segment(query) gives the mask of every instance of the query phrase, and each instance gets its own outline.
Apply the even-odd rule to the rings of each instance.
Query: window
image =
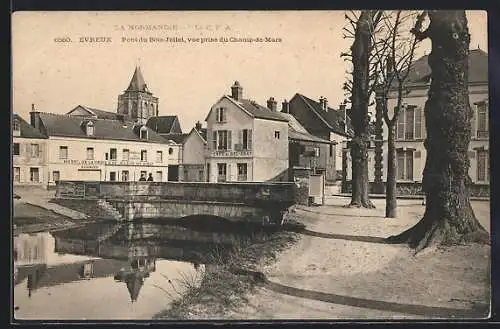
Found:
[[[413,179],[413,151],[409,150],[405,151],[401,150],[397,150],[397,179],[400,180],[405,180],[412,181]]]
[[[13,155],[20,155],[20,144],[18,143],[13,143]]]
[[[123,152],[123,160],[125,161],[129,161],[129,150],[127,149],[123,149],[122,154]]]
[[[17,120],[13,120],[13,131],[18,132],[20,131],[20,122]]]
[[[332,144],[330,144],[329,147],[329,156],[332,157],[335,155],[335,146]]]
[[[145,150],[141,150],[141,161],[145,161],[143,162],[147,161],[147,151]]]
[[[161,182],[162,180],[162,171],[157,171],[156,170],[155,181]]]
[[[275,139],[280,139],[280,131],[275,131],[274,136],[275,134]]]
[[[226,116],[226,108],[220,107],[221,108],[216,108],[216,121],[219,122],[226,122],[227,117]]]
[[[39,181],[39,168],[30,168],[30,181],[36,183],[40,182]]]
[[[148,138],[148,132],[147,128],[143,126],[142,128],[141,126],[140,133],[140,139],[144,139],[147,140]]]
[[[110,181],[116,181],[116,172],[112,171],[114,172],[110,172]]]
[[[487,138],[489,137],[488,130],[488,104],[485,102],[482,103],[477,105],[477,138]]]
[[[415,106],[407,106],[406,108],[402,108],[399,114],[397,119],[396,130],[396,140],[408,140],[421,139],[423,130],[423,117],[422,108]]]
[[[488,157],[489,155],[487,150],[477,150],[477,181],[480,182],[488,182],[489,180],[489,162]]]
[[[60,179],[60,172],[58,171],[53,171],[52,175],[53,179],[54,182],[58,182]]]
[[[129,171],[125,170],[124,169],[121,173],[121,180],[125,182],[128,181],[129,181]]]
[[[141,177],[147,178],[147,172],[145,171],[141,171],[140,174]]]
[[[87,160],[94,160],[94,148],[90,147],[88,147],[87,150]]]
[[[224,163],[219,163],[217,164],[218,172],[218,177],[217,181],[220,182],[226,182],[227,178],[227,165]]]
[[[40,153],[39,144],[31,144],[31,157],[36,158],[38,158]]]
[[[215,149],[220,150],[226,150],[231,149],[231,131],[224,130],[220,130],[218,131],[214,131],[213,133],[214,141],[213,141]]]
[[[20,167],[16,167],[12,168],[14,169],[13,175],[14,177],[14,181],[16,182],[20,182]]]
[[[110,160],[115,161],[117,160],[117,149],[115,148],[111,148],[110,151]]]
[[[59,158],[62,159],[67,159],[68,157],[68,147],[66,146],[60,146],[59,153]]]
[[[157,151],[156,154],[156,162],[158,163],[162,163],[163,161],[162,151]],[[170,154],[170,150],[169,148],[169,152]]]
[[[86,126],[86,132],[87,136],[91,136],[94,135],[94,124],[92,122],[88,122]]]
[[[246,163],[239,163],[237,164],[238,176],[238,181],[246,181],[247,179],[247,168],[248,168]]]
[[[169,155],[172,155],[173,153],[173,148],[170,147],[168,150]]]
[[[241,144],[241,148],[244,150],[251,150],[252,148],[252,130],[250,129],[242,129],[239,138],[239,144]]]

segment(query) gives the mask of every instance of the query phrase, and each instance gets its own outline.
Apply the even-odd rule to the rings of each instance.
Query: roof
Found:
[[[165,139],[148,127],[148,140],[141,140],[137,132],[137,126],[130,124],[125,124],[118,120],[96,119],[90,119],[94,124],[94,135],[88,137],[82,126],[84,119],[80,118],[82,117],[57,114],[51,113],[39,112],[40,118],[48,136],[83,138],[97,139],[121,140],[160,143],[165,143]]]
[[[207,141],[207,130],[206,128],[202,128],[198,130],[199,133],[204,140]]]
[[[233,102],[237,103],[241,107],[252,115],[253,117],[263,119],[281,121],[286,121],[288,120],[277,113],[271,110],[266,107],[262,106],[255,102],[247,99],[242,99],[241,101],[237,101],[231,98]]]
[[[178,121],[178,120],[177,116],[173,115],[175,116],[158,116],[150,117],[147,122],[146,126],[161,134],[168,134],[173,132],[172,129],[176,120]]]
[[[20,126],[20,136],[16,136],[16,137],[27,138],[32,138],[47,139],[48,137],[40,132],[40,131],[31,126],[30,124],[17,114],[13,114],[13,120],[17,120],[19,122]]]
[[[352,136],[354,133],[353,128],[351,124],[351,120],[347,116],[348,131],[347,129],[347,134],[344,129],[344,113],[329,107],[327,112],[322,107],[320,103],[305,96],[301,94],[297,93],[293,98],[297,97],[303,101],[309,109],[319,117],[328,127],[333,132],[340,135],[346,136]]]
[[[178,134],[180,133],[171,133],[167,134],[159,134],[167,141],[171,140],[178,144],[183,144],[185,140],[189,134],[184,133]]]
[[[488,54],[480,49],[472,49],[469,54],[469,75],[468,77],[469,83],[479,83],[481,82],[488,83]],[[429,55],[425,55],[416,60],[412,66],[407,79],[407,83],[415,85],[421,84],[425,85],[430,82],[431,69],[428,63],[428,59]]]
[[[132,77],[129,85],[127,89],[127,91],[144,91],[148,92],[147,86],[139,66],[137,66]]]
[[[83,105],[79,105],[73,109],[66,114],[71,115],[71,113],[76,110],[80,107],[89,112],[88,118],[89,117],[95,117],[101,119],[117,120],[120,117],[117,113],[98,109]],[[74,116],[87,116],[85,115],[73,115]]]
[[[286,113],[276,112],[281,116],[288,120],[289,130],[289,139],[304,141],[323,143],[331,144],[332,142],[315,136],[309,133],[297,120],[292,114]]]

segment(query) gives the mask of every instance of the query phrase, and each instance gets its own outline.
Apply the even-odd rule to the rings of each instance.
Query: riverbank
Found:
[[[84,225],[95,221],[93,220],[89,220],[75,219],[65,216],[53,211],[40,206],[18,200],[14,200],[13,209],[13,216],[12,220],[13,228],[13,235],[16,236],[20,234],[38,233],[39,232],[61,230]]]
[[[248,302],[247,295],[251,294],[259,283],[250,275],[241,275],[238,271],[242,269],[257,271],[261,268],[274,262],[280,253],[298,241],[298,235],[292,232],[281,231],[270,234],[256,234],[249,240],[236,242],[234,249],[229,252],[216,250],[208,257],[209,264],[205,265],[205,273],[199,285],[190,285],[181,298],[171,303],[169,309],[156,315],[153,319],[160,320],[182,320],[219,319],[224,318],[226,314]]]
[[[398,205],[398,219],[384,218],[384,200],[373,200],[377,209],[344,208],[349,198],[328,198],[325,206],[300,208],[294,215],[307,228],[297,233],[283,232],[277,233],[276,241],[292,237],[293,242],[274,252],[275,260],[271,257],[263,257],[255,262],[254,249],[270,251],[274,246],[265,241],[252,248],[245,248],[233,258],[234,264],[207,267],[207,273],[200,286],[190,288],[185,296],[171,304],[170,309],[157,315],[155,319],[218,320],[353,319],[477,319],[488,317],[491,289],[491,265],[490,246],[473,244],[444,248],[428,249],[416,255],[405,245],[384,244],[384,238],[403,231],[412,226],[421,218],[425,210],[419,200],[401,200]],[[471,204],[478,219],[489,232],[490,215],[488,202],[476,202]],[[237,267],[256,271],[262,276],[236,274],[232,269]]]

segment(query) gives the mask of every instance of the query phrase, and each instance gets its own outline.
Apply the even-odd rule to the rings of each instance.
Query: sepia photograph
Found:
[[[41,321],[318,320],[477,320],[491,317],[490,169],[487,11],[474,10],[419,10],[157,11],[17,11],[11,15],[12,86],[11,123],[12,236],[11,241],[11,322]]]

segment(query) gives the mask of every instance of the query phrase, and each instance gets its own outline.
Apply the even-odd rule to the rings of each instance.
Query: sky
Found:
[[[331,107],[336,108],[344,99],[342,85],[346,78],[346,64],[339,54],[348,50],[353,40],[343,38],[341,29],[345,26],[344,11],[178,12],[156,12],[15,12],[12,18],[12,62],[13,112],[28,120],[32,104],[40,111],[64,114],[80,104],[116,113],[118,95],[126,89],[136,66],[140,66],[149,89],[159,100],[159,115],[178,115],[183,131],[188,132],[198,120],[203,123],[210,108],[222,95],[229,94],[231,85],[237,80],[243,86],[243,96],[265,106],[267,98],[274,97],[280,106],[283,99],[290,99],[297,91],[315,100],[324,95]],[[472,48],[480,47],[487,52],[487,14],[483,11],[467,11]],[[430,41],[423,41],[416,53],[418,57],[430,52]],[[183,37],[185,42],[157,42],[151,38]],[[94,37],[101,37],[107,42],[87,42]],[[195,38],[208,38],[211,42],[203,42]],[[242,38],[255,40],[251,42],[240,42]],[[69,37],[72,42],[57,42]],[[266,37],[274,40],[266,42]]]

